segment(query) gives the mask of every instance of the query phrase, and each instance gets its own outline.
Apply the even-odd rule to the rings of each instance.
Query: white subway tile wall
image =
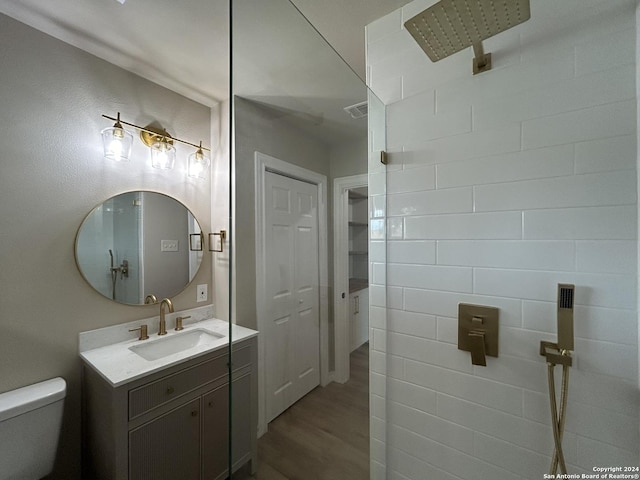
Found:
[[[386,106],[386,150],[390,152],[384,188],[379,163],[369,163],[378,172],[372,219],[386,217],[386,249],[379,234],[373,250],[372,329],[372,479],[450,480],[539,479],[548,472],[553,447],[545,361],[538,353],[539,341],[556,339],[556,283],[575,283],[575,355],[571,374],[564,446],[570,473],[591,473],[594,466],[637,465],[640,457],[637,294],[638,288],[636,26],[636,2],[629,0],[531,0],[532,20],[485,41],[485,50],[493,54],[493,71],[471,75],[471,48],[433,64],[404,29],[403,22],[436,2],[417,0],[367,26],[368,85]],[[490,305],[500,308],[500,357],[487,359],[487,367],[472,366],[469,353],[457,350],[457,303]]]

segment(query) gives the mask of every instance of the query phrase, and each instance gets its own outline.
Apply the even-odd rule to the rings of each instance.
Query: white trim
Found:
[[[349,380],[350,372],[350,331],[348,306],[349,302],[349,283],[348,228],[348,190],[355,188],[368,186],[368,174],[362,174],[333,179],[333,206],[334,228],[333,256],[334,268],[333,274],[334,294],[334,323],[335,369],[334,380],[343,384]],[[346,298],[341,298],[344,292]]]
[[[255,151],[255,231],[256,277],[256,310],[258,331],[264,331],[263,325],[264,319],[261,313],[265,311],[264,286],[266,281],[262,258],[267,254],[264,250],[265,240],[265,206],[263,201],[265,192],[265,175],[267,171],[276,173],[317,185],[318,193],[318,233],[320,286],[319,290],[320,322],[320,383],[323,387],[331,381],[329,370],[328,299],[329,295],[328,274],[327,210],[327,176],[306,169]],[[267,432],[266,416],[265,369],[266,362],[265,354],[264,335],[258,335],[258,437]]]

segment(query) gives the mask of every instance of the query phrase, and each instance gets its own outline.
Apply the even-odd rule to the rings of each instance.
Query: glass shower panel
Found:
[[[370,308],[370,414],[370,479],[386,479],[386,384],[387,362],[386,348],[387,328],[387,299],[386,276],[387,254],[387,227],[386,218],[387,204],[386,187],[387,183],[386,130],[386,111],[384,103],[369,90],[368,100],[369,110],[368,155],[370,246]]]
[[[334,400],[335,409],[305,419],[306,403],[340,389],[335,381],[338,365],[350,356],[349,345],[342,332],[349,332],[349,290],[341,291],[334,271],[338,246],[334,240],[334,181],[363,176],[369,183],[370,254],[369,283],[375,281],[371,295],[378,323],[384,296],[384,279],[378,270],[384,267],[384,196],[386,180],[379,152],[384,149],[384,105],[372,95],[356,74],[289,0],[234,0],[231,5],[231,82],[230,121],[232,128],[231,178],[233,273],[230,283],[233,326],[229,334],[238,339],[242,327],[260,331],[252,348],[249,342],[231,342],[230,467],[236,479],[276,471],[287,479],[313,476],[313,471],[330,468],[335,479],[353,477],[353,468],[360,468],[357,478],[369,477],[369,412],[365,406],[362,427],[351,433],[362,448],[348,459],[337,456],[319,457],[313,449],[314,428],[330,432],[346,413],[337,411],[339,403],[349,409],[348,397]],[[354,447],[337,448],[342,440],[337,432],[332,444],[326,444],[326,452]],[[368,381],[361,393],[364,405],[369,405]],[[374,109],[373,116],[356,112],[365,108]],[[257,431],[257,445],[252,444],[253,433]],[[375,338],[368,334],[372,350]]]
[[[121,302],[129,304],[140,304],[144,302],[140,292],[144,291],[142,283],[144,277],[142,273],[143,263],[141,256],[142,248],[142,207],[138,206],[143,192],[131,192],[117,197],[110,201],[113,205],[111,214],[113,218],[113,240],[115,265],[128,264],[127,275],[119,275],[117,271],[111,273],[112,278],[117,276],[112,283],[115,290],[115,299]]]

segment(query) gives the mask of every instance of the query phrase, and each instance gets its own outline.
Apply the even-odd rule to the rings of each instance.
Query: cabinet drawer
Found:
[[[252,360],[251,355],[251,346],[243,346],[237,349],[235,345],[232,348],[232,359],[233,371],[236,371],[250,365]]]
[[[196,389],[205,384],[225,376],[228,372],[227,361],[227,355],[219,357],[199,364],[129,391],[129,420],[133,419]]]

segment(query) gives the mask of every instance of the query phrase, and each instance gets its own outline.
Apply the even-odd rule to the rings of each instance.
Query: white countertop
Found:
[[[80,356],[85,363],[99,374],[112,385],[116,387],[185,361],[217,351],[228,346],[229,338],[229,323],[218,319],[211,318],[185,324],[184,330],[177,332],[167,326],[167,335],[162,337],[150,333],[148,340],[129,339],[91,349],[81,351]],[[167,339],[174,335],[178,335],[196,329],[208,331],[224,336],[214,341],[154,360],[146,360],[129,349],[130,347],[159,339]],[[234,344],[257,335],[257,331],[232,324],[232,340]],[[130,324],[125,324],[120,327],[124,329]]]

